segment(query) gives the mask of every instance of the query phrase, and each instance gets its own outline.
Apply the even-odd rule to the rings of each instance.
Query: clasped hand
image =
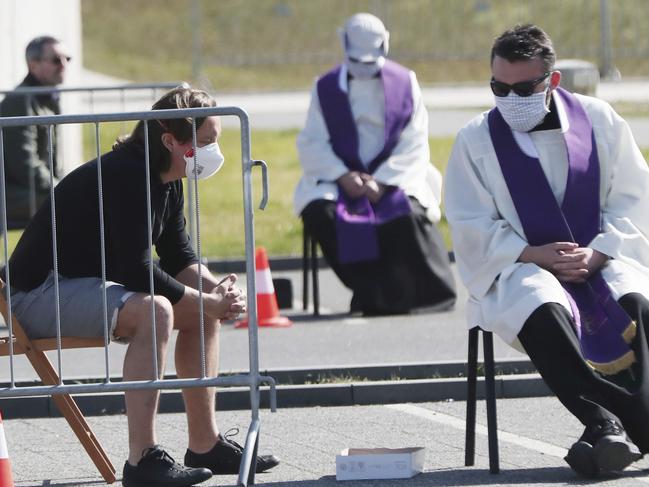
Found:
[[[371,175],[355,171],[351,171],[340,177],[337,181],[348,196],[352,198],[358,198],[364,196],[368,198],[371,203],[377,203],[381,198],[385,191],[385,186],[374,179]]]
[[[218,282],[218,283],[206,297],[206,303],[210,303],[210,312],[215,318],[229,320],[237,318],[240,313],[246,312],[246,296],[244,292],[236,286],[237,277],[236,274],[230,274]]]
[[[540,246],[527,246],[523,251],[519,259],[522,262],[529,262],[534,263],[554,274],[560,281],[578,283],[584,282],[594,272],[600,269],[609,257],[589,247],[579,247],[578,243],[568,242],[556,242]]]

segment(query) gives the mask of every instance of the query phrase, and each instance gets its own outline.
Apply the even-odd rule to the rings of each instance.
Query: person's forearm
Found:
[[[194,289],[198,289],[199,275],[199,263],[195,263],[188,266],[175,276],[176,280]],[[201,282],[203,291],[209,293],[218,285],[219,279],[211,273],[211,271],[205,266],[201,264],[200,267]]]

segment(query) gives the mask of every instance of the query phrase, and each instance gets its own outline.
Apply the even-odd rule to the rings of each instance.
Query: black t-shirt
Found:
[[[149,266],[146,191],[146,169],[143,153],[128,147],[121,147],[106,154],[101,157],[107,279],[124,285],[128,290],[149,293]],[[79,167],[64,178],[55,188],[58,266],[59,274],[68,278],[83,277],[101,277],[101,261],[97,159]],[[181,180],[163,184],[158,175],[151,173],[152,240],[160,260],[153,267],[155,293],[165,296],[174,304],[184,294],[184,285],[173,278],[183,269],[197,260],[185,229],[183,189]],[[53,268],[51,203],[48,198],[37,212],[20,239],[9,261],[12,288],[28,292],[41,284]]]

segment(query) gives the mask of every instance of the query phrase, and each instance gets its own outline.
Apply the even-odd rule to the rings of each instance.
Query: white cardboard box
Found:
[[[410,478],[423,471],[425,452],[423,447],[399,448],[398,449],[380,448],[365,449],[355,448],[346,449],[336,456],[336,480],[386,479]]]

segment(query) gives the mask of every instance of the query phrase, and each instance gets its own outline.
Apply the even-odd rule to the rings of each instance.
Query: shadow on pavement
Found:
[[[560,484],[565,485],[591,485],[602,481],[603,479],[592,480],[580,479],[567,467],[549,467],[522,469],[506,469],[497,474],[491,474],[488,469],[471,468],[445,469],[424,472],[410,479],[366,480],[358,480],[344,483],[359,487],[416,486],[451,486],[508,485]],[[332,474],[315,480],[288,482],[274,482],[264,483],[264,485],[275,487],[314,487],[326,485],[340,485]],[[646,475],[640,471],[628,471],[622,476],[631,478]]]

